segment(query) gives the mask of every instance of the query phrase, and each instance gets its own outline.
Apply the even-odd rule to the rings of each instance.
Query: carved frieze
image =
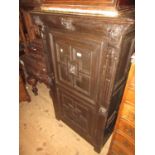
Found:
[[[107,25],[107,23],[103,25],[104,29],[106,30],[106,34],[109,40],[109,41],[113,41],[114,43],[119,41],[119,40],[127,28],[125,25],[115,24],[108,23]]]
[[[61,24],[68,30],[74,31],[75,29],[75,28],[72,23],[72,19],[70,18],[71,19],[67,18],[69,19],[65,18],[62,17],[61,20]]]
[[[116,50],[117,49],[113,47],[109,45],[108,45],[106,50],[105,53],[105,58],[104,60],[105,62],[103,66],[102,74],[103,80],[102,78],[103,82],[103,86],[102,86],[104,89],[102,93],[104,100],[103,106],[104,105],[106,108],[108,105],[110,100],[110,96],[112,92],[111,87],[112,83],[113,85],[113,80],[114,76],[113,78],[114,73],[116,70],[118,58]]]

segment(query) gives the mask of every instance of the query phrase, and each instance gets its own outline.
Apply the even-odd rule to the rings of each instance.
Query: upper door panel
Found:
[[[99,74],[99,65],[102,53],[102,44],[97,42],[84,39],[85,40],[78,40],[75,35],[75,37],[70,38],[70,37],[63,34],[64,33],[54,34],[50,33],[50,44],[52,45],[52,49],[54,50],[53,54],[55,67],[55,74],[56,82],[57,84],[61,84],[70,88],[75,88],[72,90],[75,90],[91,98],[91,99],[95,99],[97,92],[98,78],[97,78]]]

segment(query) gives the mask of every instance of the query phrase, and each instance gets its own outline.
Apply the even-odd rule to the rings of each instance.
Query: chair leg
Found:
[[[36,86],[37,86],[37,84],[38,80],[34,78],[29,76],[27,79],[27,81],[32,87],[32,93],[33,91],[34,95],[38,95],[38,90]]]

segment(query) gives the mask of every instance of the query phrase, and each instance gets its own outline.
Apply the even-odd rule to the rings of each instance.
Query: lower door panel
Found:
[[[71,95],[70,94],[69,92],[61,88],[59,88],[57,87],[58,100],[59,102],[61,114],[61,119],[65,122],[81,135],[85,138],[92,143],[93,139],[92,137],[93,133],[94,125],[95,114],[94,113],[95,110],[86,104],[90,104],[85,101],[81,100],[79,97]]]

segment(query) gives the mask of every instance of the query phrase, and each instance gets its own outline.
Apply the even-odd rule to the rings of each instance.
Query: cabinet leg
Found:
[[[55,115],[55,116],[58,121],[61,120],[59,112],[58,101],[56,101],[54,93],[55,92],[50,89],[49,94],[53,102],[54,109]]]
[[[94,147],[95,152],[100,153],[101,151],[101,147],[97,146]]]
[[[58,121],[60,121],[61,120],[59,115],[55,112],[55,116]]]
[[[37,85],[33,86],[32,87],[32,92],[35,94],[33,95],[38,95],[38,90],[36,86]]]
[[[36,86],[38,81],[34,78],[32,77],[28,77],[27,79],[28,83],[32,86],[32,92],[35,94],[33,95],[38,95],[38,90]]]

